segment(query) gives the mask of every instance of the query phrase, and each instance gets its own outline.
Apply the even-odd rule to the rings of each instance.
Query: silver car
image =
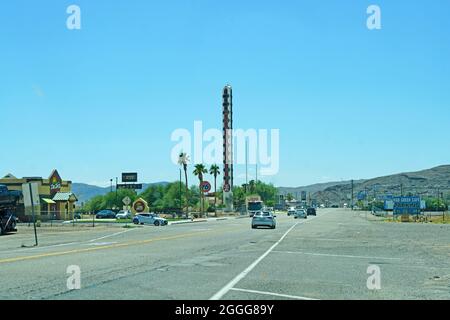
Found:
[[[168,221],[165,219],[160,217],[156,214],[152,213],[144,213],[136,215],[133,219],[133,223],[136,224],[142,224],[140,225],[148,224],[152,224],[156,226],[164,226],[168,224]]]
[[[116,215],[116,219],[131,219],[132,217],[132,213],[130,211],[126,210],[122,210]]]
[[[307,211],[303,209],[297,209],[294,215],[294,219],[301,218],[307,219]]]
[[[255,214],[252,219],[252,228],[254,229],[261,226],[270,227],[271,229],[275,229],[276,227],[276,216],[272,213],[268,211],[264,211],[262,212],[260,211]]]

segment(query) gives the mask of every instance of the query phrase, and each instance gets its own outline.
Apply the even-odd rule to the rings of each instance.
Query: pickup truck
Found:
[[[17,219],[14,215],[14,211],[16,210],[18,202],[22,196],[22,193],[19,191],[9,191],[5,185],[0,185],[0,235],[4,234],[8,232],[13,232],[17,231],[16,228]]]

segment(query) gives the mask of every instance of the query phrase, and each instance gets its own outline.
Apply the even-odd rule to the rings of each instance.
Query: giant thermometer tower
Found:
[[[223,202],[225,206],[225,211],[233,211],[233,196],[232,192],[233,186],[233,133],[232,135],[233,127],[233,120],[232,97],[232,88],[229,84],[223,88],[223,172]]]

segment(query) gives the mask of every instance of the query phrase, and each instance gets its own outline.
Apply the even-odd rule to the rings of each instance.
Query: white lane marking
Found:
[[[101,242],[99,243],[92,243],[86,244],[89,246],[105,246],[115,244],[118,242]]]
[[[3,254],[17,252],[35,251],[37,250],[50,248],[66,246],[78,244],[81,242],[71,242],[73,243],[68,243],[52,245],[41,247],[25,247],[21,249],[9,250],[0,252],[0,254]]]
[[[296,254],[309,255],[316,256],[337,257],[349,258],[366,259],[372,259],[391,260],[402,260],[402,258],[386,257],[368,256],[348,255],[331,254],[319,253],[315,253],[296,251],[279,251],[275,250],[274,253],[279,253]]]
[[[130,229],[123,231],[108,235],[94,239],[87,241],[89,242],[93,242],[104,239],[115,236],[121,234],[128,232],[132,230],[135,230],[133,229]]]
[[[299,296],[290,295],[280,294],[271,292],[252,290],[236,288],[232,288],[229,290],[233,291],[237,291],[242,292],[259,294],[263,295],[276,296],[286,298],[290,298],[300,300],[317,300],[319,299],[305,297]]]
[[[238,275],[221,289],[208,300],[219,300],[227,293],[241,280],[257,266],[273,249],[279,245],[282,241],[289,233],[293,229],[299,224],[305,223],[305,222],[314,220],[314,218],[295,223],[292,227],[288,229],[278,241],[273,245],[261,256],[242,272]]]

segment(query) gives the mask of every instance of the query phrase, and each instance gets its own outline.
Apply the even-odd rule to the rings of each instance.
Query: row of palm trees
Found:
[[[209,173],[209,174],[213,175],[214,179],[214,206],[216,209],[217,201],[217,178],[220,173],[220,169],[218,165],[214,164],[210,167],[208,172],[207,167],[203,164],[195,164],[193,174],[198,177],[199,181],[200,194],[201,200],[201,209],[203,214],[204,202],[204,192],[200,189],[204,181],[204,175]],[[182,151],[179,156],[178,164],[183,168],[185,176],[186,196],[186,214],[188,211],[188,205],[189,201],[188,198],[189,194],[188,181],[187,168],[188,170],[188,164],[190,160],[188,155]]]

